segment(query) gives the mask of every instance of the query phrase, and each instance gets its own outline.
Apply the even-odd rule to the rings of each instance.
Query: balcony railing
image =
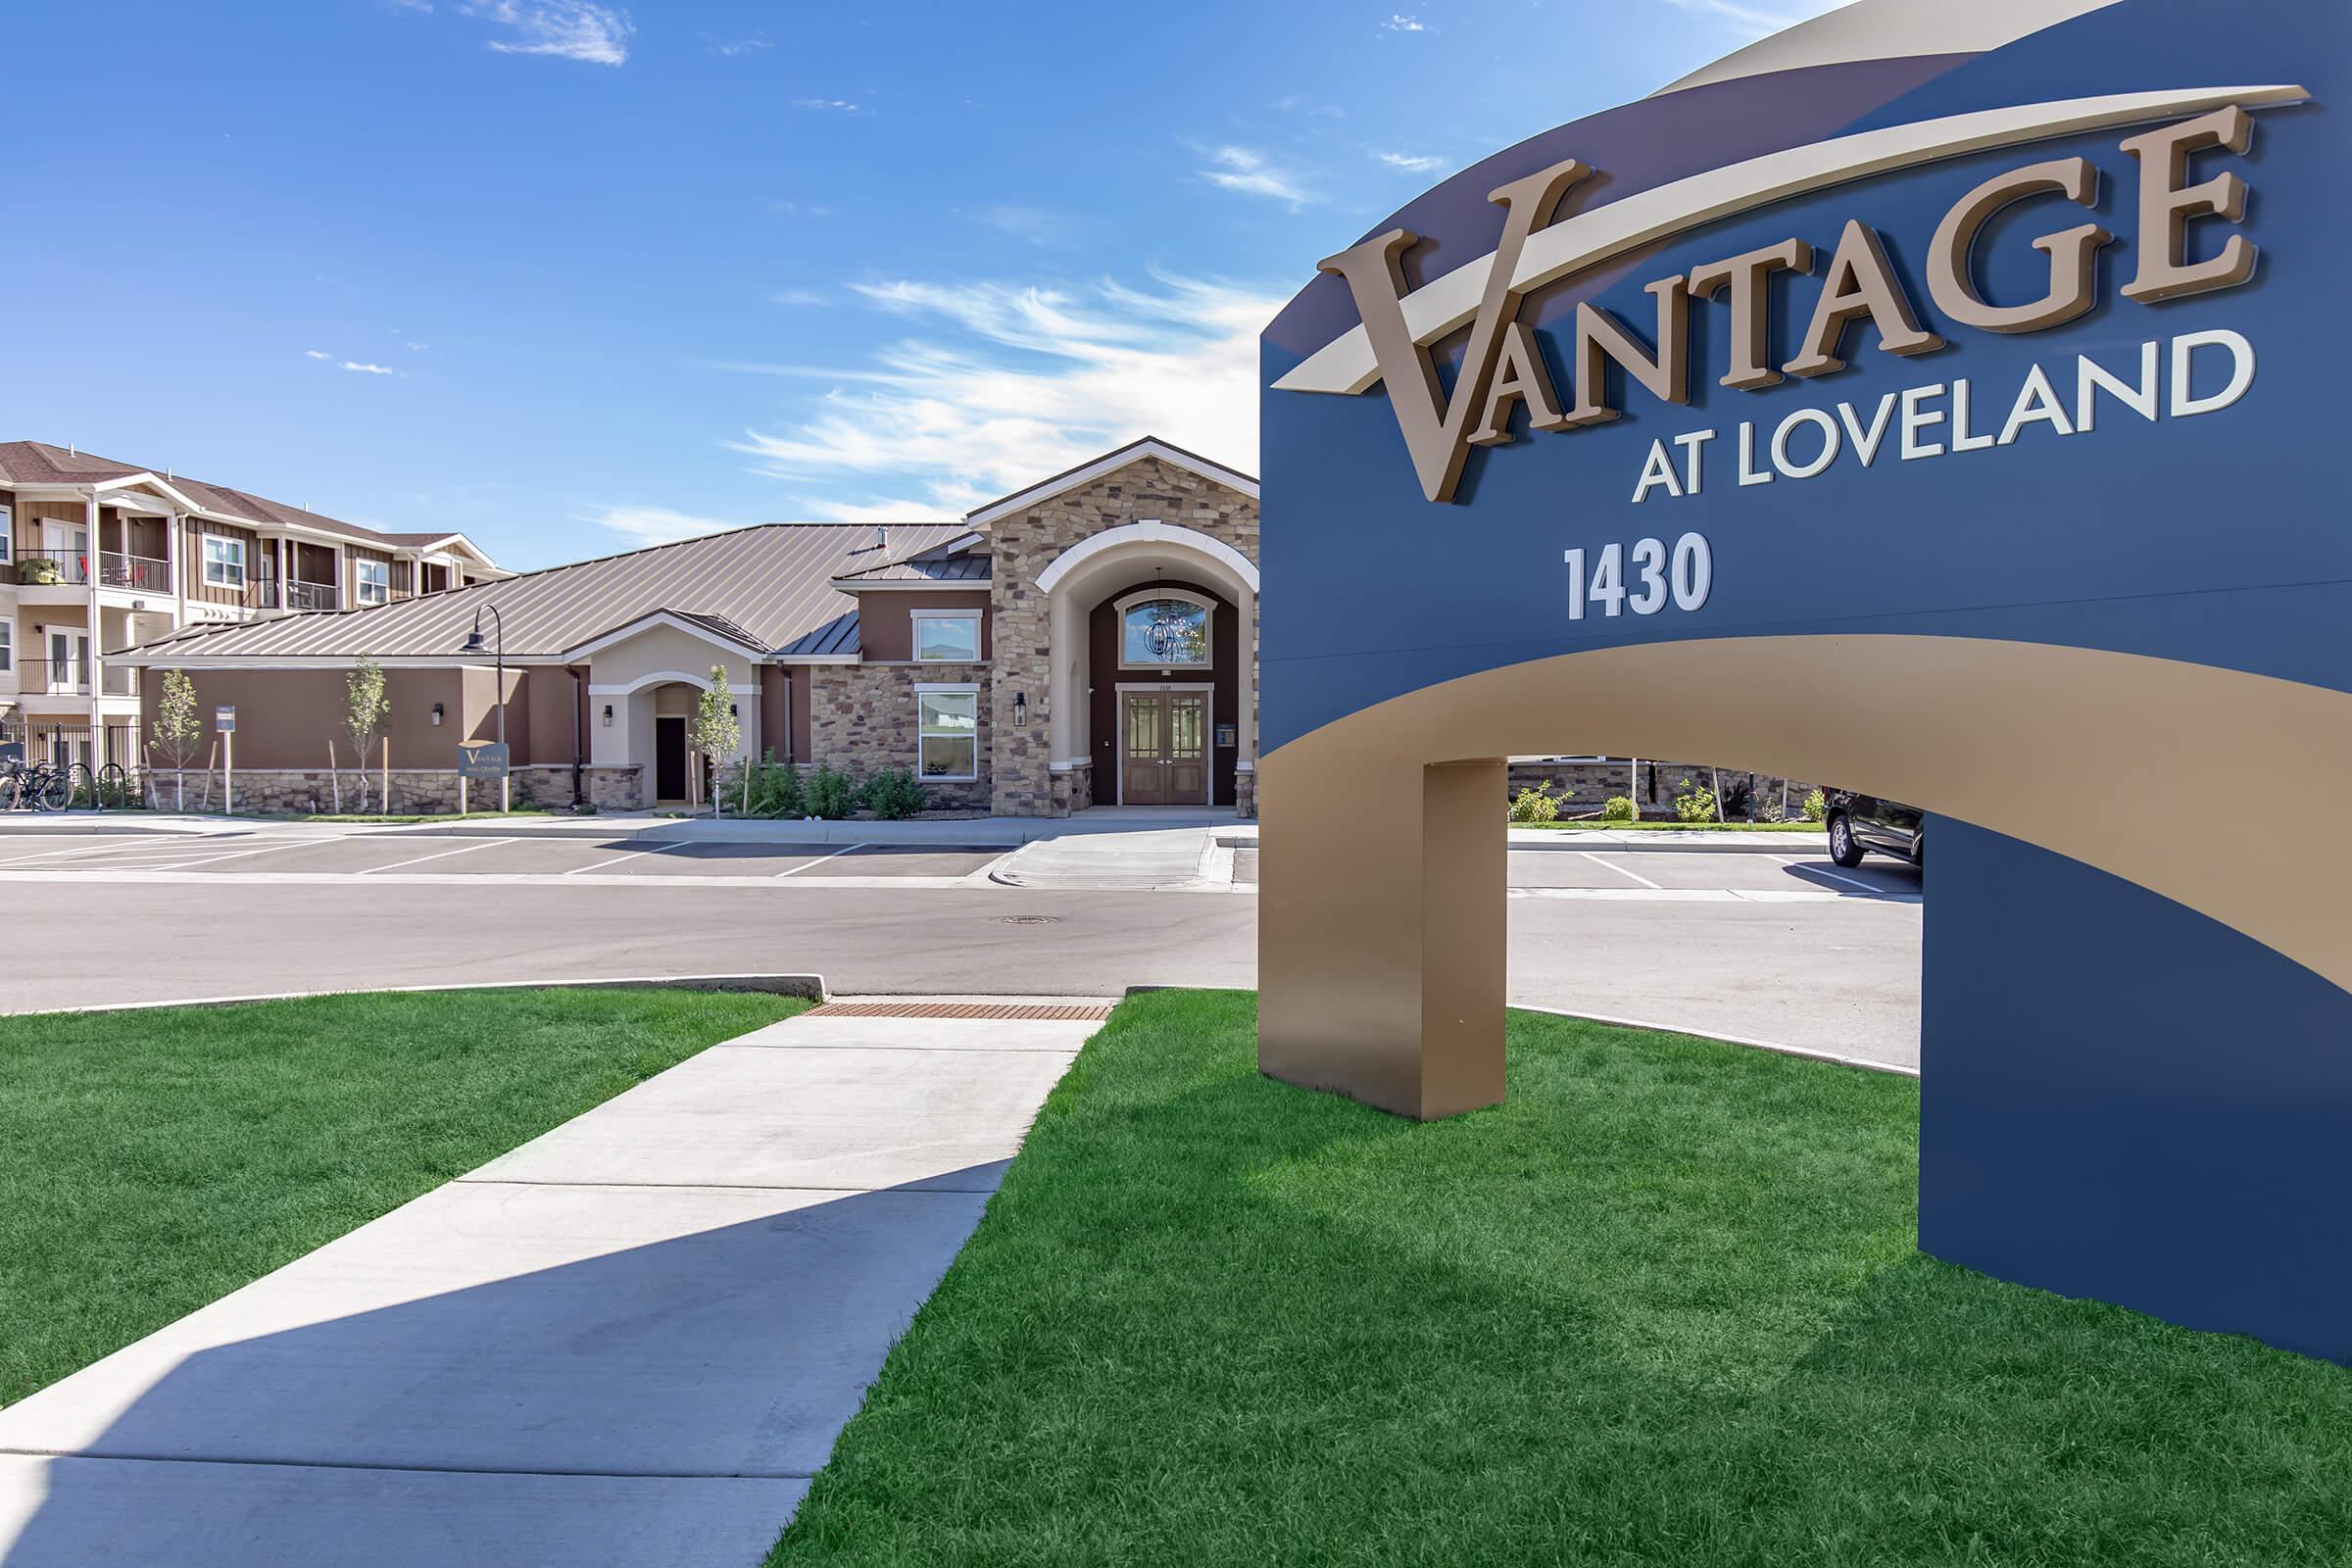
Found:
[[[293,580],[284,584],[286,609],[299,612],[319,611],[333,611],[339,608],[338,590],[334,585]]]
[[[26,659],[18,662],[20,691],[25,694],[87,695],[89,691],[89,672],[86,661],[54,661],[43,659]]]
[[[27,552],[17,557],[16,580],[20,585],[36,586],[60,585],[83,586],[88,583],[88,555],[79,552],[58,553]]]
[[[90,688],[87,661],[34,659],[17,660],[18,689],[21,695],[62,695],[88,696]],[[136,671],[127,665],[108,665],[101,670],[101,695],[113,697],[136,696]]]
[[[163,594],[171,592],[171,563],[167,560],[109,552],[102,555],[100,566],[102,585],[144,593]]]

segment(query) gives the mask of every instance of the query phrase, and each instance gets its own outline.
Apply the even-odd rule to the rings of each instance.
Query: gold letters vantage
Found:
[[[1572,403],[1563,408],[1543,343],[1520,318],[1524,295],[1511,284],[1530,235],[1552,224],[1565,198],[1595,172],[1573,158],[1497,188],[1488,198],[1504,209],[1503,226],[1452,388],[1444,388],[1428,349],[1415,341],[1405,318],[1402,259],[1419,237],[1401,228],[1375,236],[1319,264],[1348,285],[1423,490],[1431,502],[1451,501],[1471,446],[1509,443],[1514,414],[1524,405],[1530,430],[1570,431],[1617,418],[1623,411],[1613,379],[1633,379],[1664,404],[1688,404],[1690,384],[1690,309],[1722,297],[1730,314],[1729,354],[1719,382],[1727,388],[1759,392],[1793,376],[1827,376],[1844,368],[1854,328],[1869,327],[1883,352],[1918,356],[1944,347],[1944,338],[1921,326],[1916,300],[1870,225],[1848,222],[1831,254],[1824,286],[1799,328],[1793,359],[1771,366],[1771,273],[1814,274],[1816,250],[1797,237],[1648,283],[1655,313],[1644,333],[1587,301],[1577,303],[1571,329]],[[1976,280],[1973,252],[1990,218],[2012,204],[2054,197],[2086,210],[2098,198],[2096,170],[2081,159],[2034,163],[1983,183],[1959,198],[1935,232],[1923,264],[1931,298],[1955,324],[1996,332],[2030,332],[2057,327],[2096,307],[2098,254],[2114,237],[2096,223],[2081,223],[2032,240],[2049,259],[2049,288],[2039,300],[2004,307],[1986,301]],[[2120,292],[2141,303],[2180,299],[2245,284],[2255,272],[2256,247],[2233,233],[2210,262],[2184,262],[2188,225],[2199,219],[2237,223],[2246,212],[2248,187],[2235,172],[2190,184],[2192,154],[2216,151],[2243,154],[2251,147],[2252,118],[2235,105],[2124,141],[2139,168],[2135,235],[2137,272]]]

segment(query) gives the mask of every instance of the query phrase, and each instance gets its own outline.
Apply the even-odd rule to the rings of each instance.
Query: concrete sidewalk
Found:
[[[316,1562],[387,1568],[754,1566],[789,1518],[894,1342],[969,1235],[1046,1094],[1098,1022],[907,1016],[912,1000],[893,999],[890,1017],[805,1015],[718,1047],[0,1412],[0,1563],[9,1568],[165,1562],[187,1568]]]

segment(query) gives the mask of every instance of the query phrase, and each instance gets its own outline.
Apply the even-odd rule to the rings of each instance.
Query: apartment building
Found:
[[[108,656],[192,625],[217,625],[382,606],[512,576],[462,533],[384,533],[235,489],[37,441],[0,442],[0,737],[95,763],[93,736],[105,735],[104,760],[132,764],[137,755],[138,685],[135,672]]]

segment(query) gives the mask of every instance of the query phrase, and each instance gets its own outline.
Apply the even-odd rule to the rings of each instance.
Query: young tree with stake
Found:
[[[705,757],[710,777],[714,818],[724,813],[716,775],[722,759],[734,755],[740,748],[741,734],[727,673],[723,666],[714,665],[710,672],[710,683],[699,700],[693,729],[693,747]]]
[[[384,670],[370,656],[362,655],[349,677],[347,730],[358,754],[360,788],[358,810],[368,811],[368,759],[376,740],[389,720],[389,706]],[[380,808],[388,810],[390,802],[386,800]]]
[[[184,811],[184,768],[202,735],[196,694],[192,679],[184,670],[169,669],[162,674],[156,720],[152,729],[155,742],[171,760],[175,779],[175,809]]]

